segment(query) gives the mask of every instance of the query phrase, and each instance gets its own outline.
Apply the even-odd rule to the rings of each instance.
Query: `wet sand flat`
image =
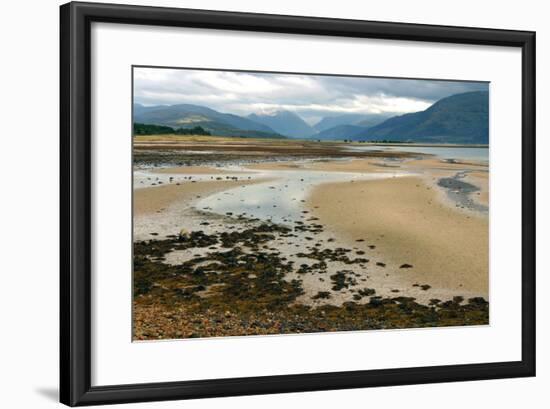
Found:
[[[167,174],[190,174],[201,175],[205,174],[209,175],[228,174],[233,174],[250,173],[240,170],[232,170],[220,168],[203,166],[181,166],[179,167],[171,167],[156,169],[152,170],[152,173]]]
[[[300,169],[315,170],[327,172],[340,172],[363,173],[385,172],[390,167],[379,159],[351,159],[349,160],[305,161],[301,162],[294,161],[261,163],[248,165],[247,168],[255,170],[293,170]]]
[[[457,294],[461,292],[476,293],[484,297],[488,297],[488,218],[473,217],[463,212],[456,211],[440,201],[436,192],[419,177],[404,177],[390,179],[345,183],[323,184],[313,189],[308,202],[314,215],[338,234],[340,238],[351,245],[358,239],[364,239],[374,243],[381,255],[394,265],[410,264],[414,267],[400,271],[403,282],[412,285],[416,283],[427,284],[433,287],[451,290]]]
[[[243,180],[236,181],[230,180],[223,181],[208,181],[193,183],[187,183],[179,185],[174,184],[151,187],[134,190],[134,217],[139,217],[158,212],[163,210],[175,203],[187,204],[198,196],[204,196],[242,185],[248,185],[257,181]]]
[[[484,172],[475,171],[467,174],[464,180],[481,188],[479,194],[473,197],[480,203],[486,206],[489,206],[489,172]]]
[[[488,165],[486,164],[474,161],[445,161],[438,158],[428,158],[422,159],[415,159],[406,161],[406,166],[411,169],[430,170],[461,170],[466,169],[482,171],[483,170],[488,170]]]
[[[354,159],[356,160],[342,161],[318,162],[312,163],[308,168],[317,170],[337,172],[371,173],[372,172],[383,172],[387,170],[387,166],[382,166],[382,162],[378,159],[377,160],[367,159]]]

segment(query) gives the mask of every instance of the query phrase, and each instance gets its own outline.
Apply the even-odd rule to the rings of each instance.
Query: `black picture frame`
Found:
[[[60,7],[60,184],[60,401],[70,406],[260,394],[427,383],[535,376],[535,32],[334,19],[121,5],[72,2]],[[243,31],[317,35],[514,47],[520,47],[522,54],[522,349],[521,361],[390,369],[190,381],[100,386],[91,386],[91,211],[92,201],[91,178],[91,96],[90,35],[92,22],[237,30]]]

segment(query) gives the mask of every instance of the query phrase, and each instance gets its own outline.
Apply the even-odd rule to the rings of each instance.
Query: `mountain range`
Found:
[[[449,96],[438,101],[424,111],[396,116],[355,135],[352,139],[428,142],[464,143],[487,144],[489,132],[489,96],[487,91],[476,91]]]
[[[175,128],[190,128],[199,126],[206,130],[214,135],[225,136],[235,136],[280,138],[284,136],[282,136],[269,127],[262,124],[240,116],[232,114],[221,113],[212,109],[202,106],[187,104],[152,106],[148,107],[138,104],[134,104],[133,119],[134,123],[138,123],[168,126]]]
[[[489,97],[487,91],[479,91],[453,95],[439,100],[424,111],[389,117],[389,114],[346,114],[325,117],[312,127],[295,113],[283,110],[266,113],[253,113],[246,117],[219,112],[203,106],[189,104],[146,106],[135,104],[133,109],[134,123],[168,126],[175,128],[191,128],[199,126],[214,135],[277,138],[296,138],[326,140],[378,141],[383,140],[432,143],[469,143],[488,144],[488,125]]]

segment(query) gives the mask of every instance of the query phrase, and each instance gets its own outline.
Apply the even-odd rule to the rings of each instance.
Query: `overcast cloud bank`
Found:
[[[155,105],[193,104],[206,106],[221,112],[242,115],[253,113],[268,113],[280,110],[288,110],[294,112],[312,125],[323,117],[351,113],[378,113],[399,114],[422,111],[438,100],[451,95],[472,91],[488,91],[488,83],[480,82],[421,80],[365,77],[354,77],[219,71],[135,67],[134,72],[134,102],[149,106]]]

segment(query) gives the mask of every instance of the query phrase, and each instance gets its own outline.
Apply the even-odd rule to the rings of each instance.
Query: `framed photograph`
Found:
[[[535,36],[533,32],[89,3],[69,3],[61,7],[61,330],[61,402],[69,406],[535,376]]]

